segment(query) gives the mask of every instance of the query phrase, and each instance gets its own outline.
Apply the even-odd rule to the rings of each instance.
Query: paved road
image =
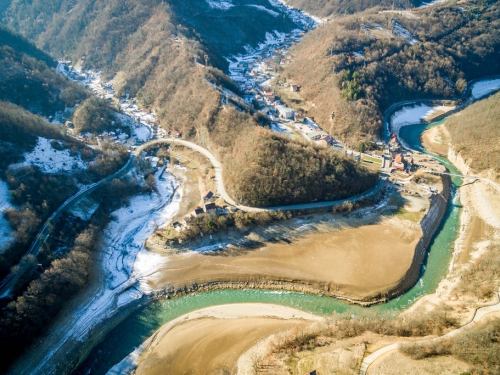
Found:
[[[192,149],[200,153],[209,159],[213,166],[214,166],[218,193],[227,203],[234,206],[243,211],[248,212],[276,211],[281,210],[285,211],[296,210],[300,210],[331,207],[346,202],[352,202],[364,198],[370,197],[380,190],[384,186],[385,181],[380,179],[374,187],[356,196],[340,200],[332,201],[318,202],[303,204],[288,205],[262,208],[241,205],[234,201],[228,194],[224,186],[223,179],[222,165],[212,153],[206,149],[192,142],[187,141],[174,138],[164,138],[150,141],[139,147],[134,153],[136,157],[144,150],[152,145],[169,143],[181,145]]]
[[[54,222],[65,208],[86,196],[97,189],[103,184],[115,178],[123,176],[131,170],[133,166],[133,161],[135,157],[132,155],[124,166],[120,170],[98,182],[84,188],[64,202],[46,221],[28,250],[18,264],[20,264],[30,255],[37,256],[41,247],[48,237],[50,225]],[[0,284],[0,298],[4,298],[10,295],[11,290],[17,281],[27,270],[27,268],[16,271],[16,275],[11,271]]]
[[[438,99],[422,99],[408,100],[395,103],[388,107],[384,113],[383,120],[383,128],[387,142],[392,130],[389,123],[390,117],[398,110],[405,106],[421,104],[435,105],[439,105],[445,102],[456,101],[454,102],[465,101],[458,105],[454,111],[447,112],[445,116],[463,109],[470,104],[478,99],[472,98],[472,86],[476,83],[500,78],[500,74],[486,77],[469,81],[465,90],[460,96],[448,99],[436,98]]]
[[[417,344],[430,343],[435,343],[447,339],[455,337],[474,326],[479,321],[487,315],[500,312],[500,295],[499,293],[497,303],[493,305],[484,307],[477,309],[471,321],[465,325],[442,336],[436,338],[412,342]],[[366,357],[361,364],[360,375],[366,375],[369,368],[375,361],[384,355],[399,348],[399,343],[394,343],[378,350]]]
[[[47,220],[42,228],[37,235],[34,241],[19,263],[19,264],[30,255],[37,256],[41,247],[48,237],[50,224],[54,222],[65,208],[86,196],[95,190],[103,184],[115,178],[123,176],[131,170],[133,166],[133,160],[144,150],[152,145],[161,144],[178,144],[187,147],[200,153],[206,157],[214,165],[218,193],[228,204],[232,205],[245,212],[256,212],[286,210],[299,210],[330,207],[347,202],[352,202],[372,196],[382,188],[385,182],[381,180],[371,189],[363,193],[356,196],[340,200],[281,206],[263,208],[241,205],[234,201],[229,195],[226,190],[223,182],[222,165],[211,152],[195,143],[175,138],[164,138],[150,141],[142,145],[135,150],[124,167],[115,173],[102,180],[83,189],[63,203]],[[0,285],[0,298],[8,297],[12,288],[18,280],[27,269],[20,270],[15,274],[10,272]]]
[[[426,340],[418,341],[418,343],[432,342],[456,336],[485,316],[493,312],[500,312],[500,293],[499,296],[499,301],[496,305],[481,308],[477,310],[471,322],[457,329],[437,338]],[[445,100],[422,99],[422,100],[405,101],[393,104],[384,112],[384,128],[387,132],[386,135],[390,134],[390,125],[389,120],[393,113],[404,106],[418,104],[434,104]],[[400,343],[394,343],[378,350],[366,357],[361,364],[360,375],[366,375],[369,367],[372,363],[387,353],[398,349]],[[497,78],[500,76],[494,76],[468,82],[467,88],[461,96],[450,100],[468,100],[457,107],[461,110],[474,101],[471,95],[472,85],[477,82]],[[447,172],[429,171],[431,173],[447,175],[480,180],[489,184],[500,192],[500,186],[488,179],[478,177],[455,174]]]

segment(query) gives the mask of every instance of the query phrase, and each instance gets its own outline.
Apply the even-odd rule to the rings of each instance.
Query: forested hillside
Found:
[[[269,132],[257,135],[260,125],[264,124],[259,117],[239,112],[231,107],[224,109],[220,106],[220,93],[206,80],[238,90],[221,69],[227,68],[226,56],[245,51],[245,45],[255,46],[266,39],[273,30],[284,32],[299,27],[267,0],[235,0],[224,5],[203,0],[177,1],[144,0],[139,2],[95,1],[86,0],[80,1],[59,0],[47,5],[45,1],[14,1],[6,11],[4,21],[53,55],[69,58],[95,70],[103,70],[106,78],[112,78],[118,96],[129,94],[137,97],[143,107],[156,110],[161,127],[181,132],[183,136],[209,148],[222,160],[227,173],[229,189],[244,201],[259,205],[287,203],[291,198],[274,193],[268,200],[259,192],[261,185],[254,184],[269,177],[266,170],[258,179],[249,177],[250,169],[241,167],[236,161],[242,159],[233,154],[243,151],[257,152],[258,145],[253,149],[247,147],[247,138],[264,143],[273,135]],[[307,194],[300,194],[293,202],[316,200],[320,198]],[[299,165],[302,157],[289,152],[290,164]],[[275,178],[286,180],[286,169],[277,169]],[[302,181],[293,179],[289,188],[298,191]],[[304,147],[314,154],[313,146]],[[339,191],[337,196],[344,196],[346,191]],[[248,193],[249,197],[243,197],[242,192]],[[359,190],[357,184],[352,193]],[[319,154],[320,160],[326,156]]]
[[[468,163],[473,171],[478,172],[490,169],[493,170],[496,179],[500,179],[500,128],[499,124],[500,114],[500,93],[489,98],[482,100],[473,104],[459,113],[450,117],[446,120],[445,125],[451,135],[451,144],[455,151],[459,153]]]
[[[123,196],[134,192],[134,186],[126,186],[122,183],[114,183],[96,197],[100,204],[101,215],[96,219],[97,227],[89,227],[90,223],[80,219],[66,217],[60,222],[52,221],[49,228],[55,227],[36,258],[33,254],[23,258],[46,219],[60,207],[62,203],[78,191],[80,184],[90,184],[111,174],[123,165],[129,157],[128,151],[113,144],[104,144],[102,151],[92,149],[80,141],[68,135],[65,126],[50,123],[40,115],[51,117],[62,112],[67,112],[71,119],[71,108],[80,102],[87,116],[75,116],[77,120],[82,117],[86,125],[99,124],[94,118],[109,120],[106,115],[111,113],[107,103],[97,99],[86,99],[91,95],[83,87],[68,80],[54,69],[56,65],[53,59],[20,36],[2,27],[0,34],[0,179],[5,188],[2,192],[2,198],[9,203],[7,208],[2,207],[1,216],[2,233],[10,233],[7,239],[3,238],[0,254],[0,279],[4,280],[8,274],[13,275],[15,282],[10,290],[12,301],[3,296],[0,312],[0,350],[3,354],[0,360],[0,372],[4,372],[6,365],[49,324],[61,307],[87,280],[92,264],[91,251],[114,203],[121,204]]]
[[[315,16],[322,17],[334,17],[340,14],[350,14],[366,10],[370,8],[377,7],[395,9],[399,9],[412,8],[420,5],[424,2],[421,0],[403,0],[399,1],[385,0],[287,0],[286,3],[293,7],[301,9]]]
[[[307,114],[333,135],[355,142],[361,138],[372,139],[380,135],[383,112],[394,102],[416,98],[452,98],[463,94],[467,80],[500,73],[500,3],[494,2],[471,1],[460,5],[448,2],[446,6],[437,5],[401,14],[367,12],[346,17],[324,25],[309,33],[291,52],[292,62],[284,67],[283,77],[302,86],[301,94],[305,102],[314,103]],[[401,30],[408,30],[406,36]]]
[[[239,167],[230,170],[228,179],[241,180],[240,184],[233,184],[233,197],[250,205],[259,205],[270,206],[296,204],[308,201],[321,201],[342,199],[365,191],[367,186],[373,186],[377,180],[376,175],[363,169],[358,168],[350,161],[346,159],[337,152],[324,148],[315,148],[272,133],[270,130],[262,130],[250,135],[246,142],[241,142],[241,149],[235,149],[230,155],[235,161],[234,165]]]
[[[46,116],[52,116],[68,107],[74,107],[76,103],[86,98],[88,94],[82,87],[69,81],[53,69],[56,65],[55,61],[48,55],[35,47],[20,36],[3,27],[0,27],[0,100],[6,100],[21,106],[34,113]]]

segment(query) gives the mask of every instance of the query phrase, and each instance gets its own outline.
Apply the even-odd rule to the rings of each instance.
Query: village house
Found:
[[[212,198],[213,197],[213,193],[211,191],[207,191],[209,192],[206,192],[203,198],[205,199],[203,200],[207,200]]]
[[[318,141],[322,139],[329,139],[331,142],[331,137],[325,131],[321,130],[311,130],[313,131],[306,132],[306,136],[312,140],[314,141]]]
[[[198,206],[194,211],[194,216],[198,216],[204,213],[206,211],[202,210],[204,209]]]
[[[282,105],[278,105],[277,104],[276,109],[278,112],[280,118],[287,119],[294,119],[294,117],[295,113],[293,109],[285,107]]]
[[[300,91],[300,86],[296,84],[290,84],[290,89],[292,92],[296,92]]]
[[[216,206],[215,203],[211,202],[213,203],[207,203],[205,206],[205,211],[208,213],[216,210]]]
[[[177,231],[180,232],[182,228],[182,226],[180,222],[176,221],[177,222],[172,223],[172,227]]]
[[[395,155],[393,163],[393,167],[400,170],[404,170],[405,168],[405,163],[404,156],[400,153],[399,153]]]

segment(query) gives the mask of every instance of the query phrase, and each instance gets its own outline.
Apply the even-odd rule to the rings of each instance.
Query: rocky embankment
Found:
[[[431,197],[430,207],[420,224],[422,229],[423,235],[416,247],[412,263],[407,273],[396,287],[388,292],[384,297],[388,300],[402,294],[412,287],[419,279],[422,273],[422,267],[432,240],[446,214],[448,202],[450,198],[450,190],[451,180],[449,176],[443,174],[442,179],[443,188],[441,193],[435,194]]]
[[[407,291],[417,282],[421,274],[422,266],[432,239],[445,215],[450,194],[450,181],[449,176],[443,176],[443,191],[431,197],[430,207],[420,224],[423,234],[416,246],[411,265],[407,272],[396,286],[387,293],[367,296],[358,298],[342,291],[342,285],[335,285],[325,282],[319,282],[285,278],[277,278],[273,280],[256,276],[239,274],[233,280],[207,281],[199,280],[181,285],[169,285],[156,291],[150,295],[150,299],[167,298],[172,298],[196,292],[203,292],[220,289],[261,289],[282,290],[313,294],[318,294],[333,297],[363,306],[367,306],[386,301]]]

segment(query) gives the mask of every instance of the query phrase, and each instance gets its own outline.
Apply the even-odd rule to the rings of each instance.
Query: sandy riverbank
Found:
[[[468,323],[472,318],[477,308],[484,306],[488,306],[497,302],[496,292],[489,298],[482,298],[467,290],[467,274],[469,269],[481,263],[482,259],[488,257],[489,253],[500,248],[500,193],[484,182],[478,181],[472,183],[466,181],[459,189],[461,203],[464,208],[461,215],[459,235],[454,245],[453,256],[447,276],[440,283],[434,294],[424,296],[411,307],[402,314],[406,316],[411,316],[445,306],[449,315],[457,319],[462,325]],[[370,369],[369,374],[385,373],[389,374],[398,373],[393,370],[396,363],[398,369],[405,369],[404,373],[411,373],[413,369],[420,368],[422,373],[434,373],[431,369],[440,369],[439,373],[453,373],[449,371],[456,369],[455,373],[467,371],[467,364],[454,357],[440,356],[433,358],[431,362],[434,367],[425,369],[429,363],[425,360],[413,360],[397,352],[391,352],[378,359]],[[444,130],[432,128],[423,134],[422,138],[430,151],[438,153],[444,145],[438,134]],[[484,280],[484,287],[498,291],[498,280]],[[458,162],[454,165],[464,174],[470,173],[470,167],[464,163]],[[473,174],[490,178],[487,171]],[[457,159],[458,155],[451,155],[451,159]]]
[[[435,126],[422,133],[421,138],[422,146],[429,151],[438,155],[446,157],[448,154],[450,135],[444,124],[440,124],[442,125]]]
[[[277,282],[292,283],[304,286],[322,293],[360,300],[382,295],[399,283],[410,267],[416,246],[422,235],[419,225],[394,215],[372,214],[365,212],[366,216],[360,217],[343,218],[338,215],[322,215],[320,219],[306,220],[297,220],[298,227],[308,226],[310,233],[294,239],[272,243],[250,250],[235,249],[216,252],[191,252],[169,255],[169,263],[149,282],[152,289],[160,289],[168,285],[178,288],[187,285],[217,282],[264,282],[270,284]],[[257,242],[264,242],[257,232],[251,235]],[[406,206],[408,210],[415,209],[410,201]]]
[[[110,374],[122,374],[127,373],[136,368],[135,374],[179,374],[183,373],[196,374],[204,374],[227,370],[234,374],[236,368],[236,364],[240,356],[262,339],[279,332],[297,331],[322,318],[291,308],[275,305],[249,303],[245,304],[221,305],[208,308],[184,315],[167,324],[157,331],[144,343],[130,355],[110,370]]]

